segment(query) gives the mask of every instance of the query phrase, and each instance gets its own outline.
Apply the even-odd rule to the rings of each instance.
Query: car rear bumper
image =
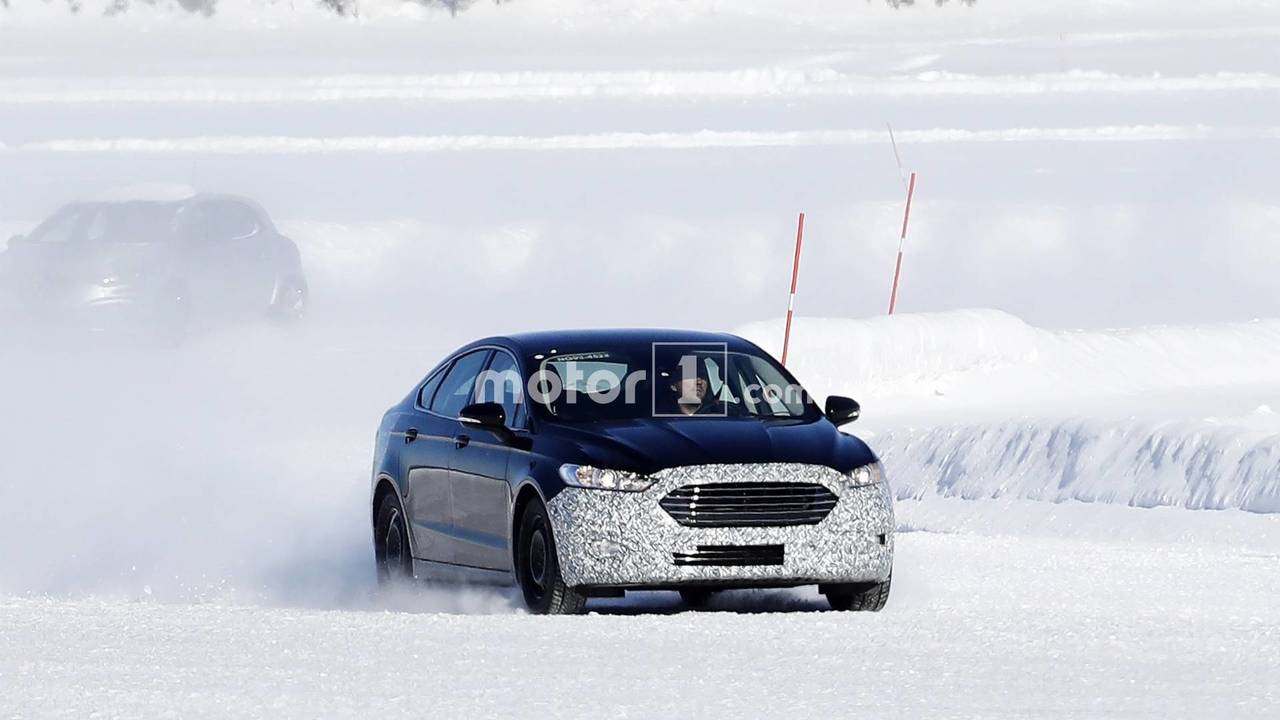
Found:
[[[821,466],[793,464],[689,466],[662,471],[651,489],[637,493],[571,488],[564,489],[547,503],[556,541],[561,574],[570,586],[639,588],[690,585],[761,586],[879,582],[888,578],[892,568],[894,523],[892,499],[886,483],[857,488],[846,488],[843,474]],[[728,482],[780,482],[812,483],[824,486],[839,498],[833,510],[817,524],[776,527],[691,527],[680,524],[658,504],[668,493],[680,487]]]

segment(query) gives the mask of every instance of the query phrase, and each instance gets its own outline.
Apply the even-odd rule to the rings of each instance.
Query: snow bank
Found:
[[[1280,429],[1270,405],[1280,393],[1280,320],[1211,325],[1084,332],[1039,330],[1004,312],[974,310],[862,320],[799,319],[793,328],[792,368],[816,393],[844,392],[866,398],[871,443],[891,467],[899,499],[936,495],[974,499],[999,498],[1116,503],[1146,507],[1162,506],[1280,512]],[[741,333],[776,351],[783,330],[777,321],[746,326]]]
[[[861,320],[801,318],[794,323],[790,350],[791,368],[811,390],[844,386],[857,389],[859,393],[892,395],[917,388],[957,373],[991,369],[1033,361],[1046,334],[1011,315],[991,310],[967,310],[942,313],[909,315]],[[738,333],[780,356],[783,326],[779,320],[746,325]]]
[[[1193,326],[1163,326],[1095,331],[1055,331],[1036,328],[1007,313],[993,310],[961,310],[856,320],[809,318],[796,319],[791,342],[792,369],[809,385],[828,390],[838,385],[874,398],[937,392],[941,384],[969,391],[969,399],[976,403],[1007,398],[1026,400],[1028,391],[1043,396],[1155,393],[1169,390],[1280,383],[1280,367],[1274,361],[1280,351],[1280,319]],[[784,321],[775,320],[745,325],[738,333],[775,352],[780,352]],[[1005,379],[1014,374],[1027,379],[1025,386],[1008,388]]]
[[[1115,422],[1075,418],[1062,420],[1040,419],[886,432],[875,437],[873,443],[891,469],[897,498],[921,498],[938,495],[969,499],[1020,498],[1058,502],[1070,500],[1123,504],[1144,507],[1177,506],[1195,509],[1238,509],[1269,513],[1280,513],[1280,436],[1227,427],[1208,428],[1192,423]]]

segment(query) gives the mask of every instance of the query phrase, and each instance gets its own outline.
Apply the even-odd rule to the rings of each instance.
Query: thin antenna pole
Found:
[[[896,309],[904,252],[905,241],[907,236],[908,223],[916,180],[916,172],[911,172],[907,192],[907,196],[894,275],[893,280],[888,314],[893,315]]]
[[[802,246],[805,216],[802,211],[799,215],[792,274],[784,334],[784,342],[781,363],[785,367],[788,358],[789,346],[789,339],[792,325],[794,302],[796,294]]]
[[[894,154],[901,180],[905,191],[907,188],[907,180],[906,176],[896,143],[891,124],[886,123]]]

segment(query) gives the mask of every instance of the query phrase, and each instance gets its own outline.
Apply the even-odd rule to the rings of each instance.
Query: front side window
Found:
[[[175,217],[173,205],[162,203],[140,201],[114,204],[93,204],[73,207],[62,211],[34,231],[30,237],[34,242],[47,243],[87,242],[93,243],[131,244],[163,242],[173,236]]]
[[[484,365],[491,350],[476,350],[458,358],[445,375],[431,401],[430,411],[455,419],[464,407],[471,403],[476,379]]]
[[[525,426],[524,382],[515,359],[507,353],[499,351],[495,353],[489,367],[481,376],[475,390],[475,398],[477,402],[497,402],[504,407],[507,427],[514,429],[521,428]]]
[[[171,205],[149,202],[133,202],[113,205],[105,205],[94,210],[85,230],[86,238],[92,242],[100,242],[133,244],[162,242],[171,238],[174,227],[174,211]]]
[[[33,243],[59,244],[66,243],[73,239],[77,227],[84,212],[82,208],[67,208],[62,210],[36,228],[27,238]]]

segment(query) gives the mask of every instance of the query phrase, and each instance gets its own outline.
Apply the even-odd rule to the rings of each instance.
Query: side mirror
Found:
[[[489,402],[469,404],[461,410],[458,419],[464,426],[487,430],[504,443],[510,444],[515,442],[518,436],[505,426],[506,417],[505,410],[501,403]]]
[[[825,415],[834,425],[839,426],[853,422],[860,417],[860,406],[858,402],[847,397],[833,395],[828,397],[825,404]]]
[[[7,248],[11,250],[22,246],[26,244],[26,238],[22,235],[14,235],[7,241]]]
[[[458,419],[463,424],[492,430],[505,429],[505,409],[501,404],[493,402],[483,402],[468,405],[461,410]]]

